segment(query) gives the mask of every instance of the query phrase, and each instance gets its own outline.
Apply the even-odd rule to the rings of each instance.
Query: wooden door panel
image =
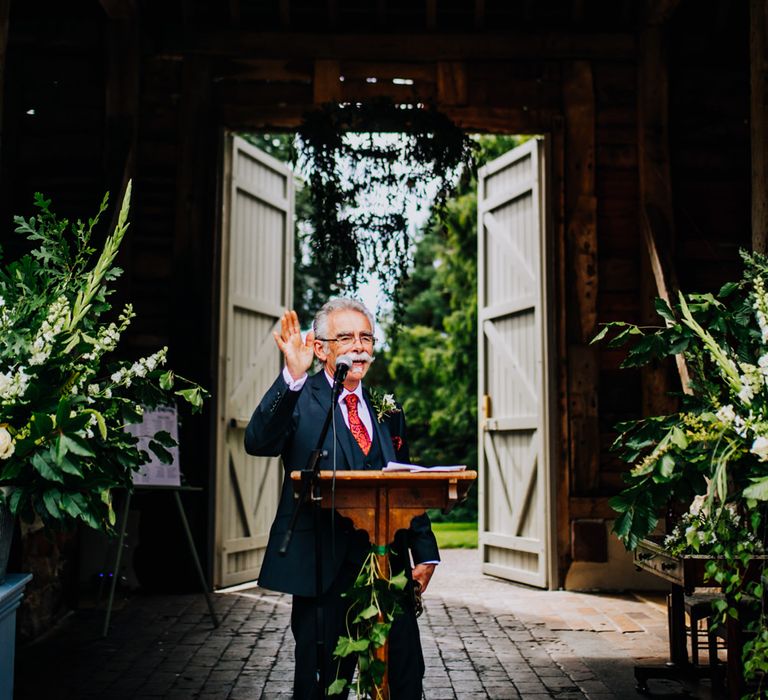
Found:
[[[271,523],[277,508],[282,472],[277,458],[254,458],[245,453],[243,442],[244,429],[256,405],[281,370],[281,359],[272,336],[284,309],[291,306],[293,251],[293,174],[288,167],[237,137],[230,137],[225,167],[222,227],[221,305],[218,452],[217,467],[216,558],[215,579],[217,587],[249,582],[258,576]]]
[[[548,585],[549,504],[548,499],[548,460],[543,448],[548,416],[544,377],[547,365],[544,317],[545,291],[545,230],[541,199],[543,143],[532,140],[480,169],[478,192],[478,274],[480,395],[491,399],[480,403],[490,407],[490,414],[481,418],[480,461],[480,542],[484,572],[542,588]]]

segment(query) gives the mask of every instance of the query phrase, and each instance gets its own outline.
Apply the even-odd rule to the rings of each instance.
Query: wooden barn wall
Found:
[[[688,291],[717,291],[724,282],[738,279],[741,269],[738,249],[751,247],[749,15],[748,3],[719,3],[708,0],[701,3],[684,2],[673,17],[669,30],[670,115],[671,173],[676,232],[675,259],[681,286]]]
[[[218,132],[204,118],[204,108],[183,94],[183,63],[168,62],[159,73],[150,55],[134,72],[128,52],[138,50],[123,22],[110,20],[98,3],[76,3],[73,7],[36,2],[12,4],[5,76],[0,173],[0,237],[5,259],[12,259],[25,250],[23,239],[13,233],[12,216],[33,214],[33,194],[38,191],[51,199],[54,212],[73,221],[95,215],[104,193],[110,190],[112,207],[104,216],[96,238],[102,240],[112,222],[126,174],[134,178],[131,223],[116,263],[125,270],[112,299],[116,310],[131,301],[137,314],[124,338],[122,354],[129,360],[169,345],[169,367],[211,389],[212,385],[211,357],[214,292],[212,288],[216,167]],[[130,554],[143,586],[183,587],[197,579],[170,494],[137,494],[131,506],[139,512],[140,546]],[[211,443],[208,408],[202,416],[183,411],[180,433],[182,471],[189,483],[208,487]],[[183,496],[191,526],[204,562],[208,552],[208,493]],[[123,80],[133,76],[141,102],[132,105]],[[197,123],[193,130],[184,128],[184,118]],[[131,139],[139,138],[131,158]],[[187,73],[187,85],[198,77]]]
[[[12,213],[30,212],[31,192],[44,190],[63,214],[83,217],[94,211],[104,190],[122,182],[127,139],[136,138],[130,170],[135,179],[132,227],[121,261],[127,272],[119,296],[133,301],[137,314],[128,341],[131,354],[169,344],[174,368],[212,388],[217,298],[217,183],[222,129],[295,128],[308,108],[328,100],[366,99],[384,94],[409,102],[436,100],[441,109],[470,131],[545,133],[551,134],[558,324],[558,393],[562,419],[556,479],[558,506],[558,564],[562,577],[570,562],[572,519],[611,517],[606,498],[619,489],[622,466],[608,451],[615,421],[641,414],[642,378],[638,372],[618,369],[622,353],[587,346],[597,322],[619,319],[640,320],[650,291],[639,224],[637,59],[633,37],[626,33],[594,43],[577,37],[569,48],[531,40],[530,49],[475,42],[461,61],[434,59],[447,49],[438,39],[403,39],[392,62],[392,38],[357,43],[340,41],[330,59],[319,34],[306,42],[264,34],[255,46],[248,35],[230,32],[231,42],[215,42],[215,31],[196,43],[179,39],[178,28],[159,25],[179,19],[157,4],[140,24],[137,99],[134,110],[111,101],[114,24],[98,5],[74,17],[58,5],[30,3],[12,11],[5,80],[0,200],[0,231],[6,244]],[[713,0],[683,1],[668,28],[671,187],[676,231],[673,253],[684,289],[713,288],[736,274],[736,249],[749,244],[749,123],[746,11]],[[181,440],[183,469],[192,482],[206,486],[213,470],[210,415],[184,421]],[[167,504],[158,502],[143,513],[143,531],[178,537]],[[204,495],[189,501],[198,542],[204,543],[211,512]],[[183,555],[167,563],[190,581]],[[413,85],[392,85],[394,77],[413,79]],[[157,557],[148,554],[139,565],[158,564]]]

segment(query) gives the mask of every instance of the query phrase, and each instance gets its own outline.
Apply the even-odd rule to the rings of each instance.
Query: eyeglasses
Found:
[[[338,334],[335,338],[318,338],[316,339],[325,342],[337,342],[341,345],[351,345],[358,337],[360,344],[368,346],[373,346],[376,340],[375,336],[371,333],[367,332],[360,332],[359,334],[347,333]]]

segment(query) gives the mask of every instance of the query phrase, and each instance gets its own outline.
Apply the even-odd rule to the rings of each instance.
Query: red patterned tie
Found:
[[[344,398],[348,408],[349,426],[353,436],[364,454],[367,455],[370,450],[371,444],[371,439],[365,426],[362,422],[358,412],[358,396],[355,394],[349,394]]]

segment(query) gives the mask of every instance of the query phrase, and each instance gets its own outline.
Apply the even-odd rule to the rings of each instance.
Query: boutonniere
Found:
[[[378,422],[381,422],[385,417],[401,411],[398,406],[392,393],[386,393],[371,389],[370,394],[371,403],[376,415]]]

